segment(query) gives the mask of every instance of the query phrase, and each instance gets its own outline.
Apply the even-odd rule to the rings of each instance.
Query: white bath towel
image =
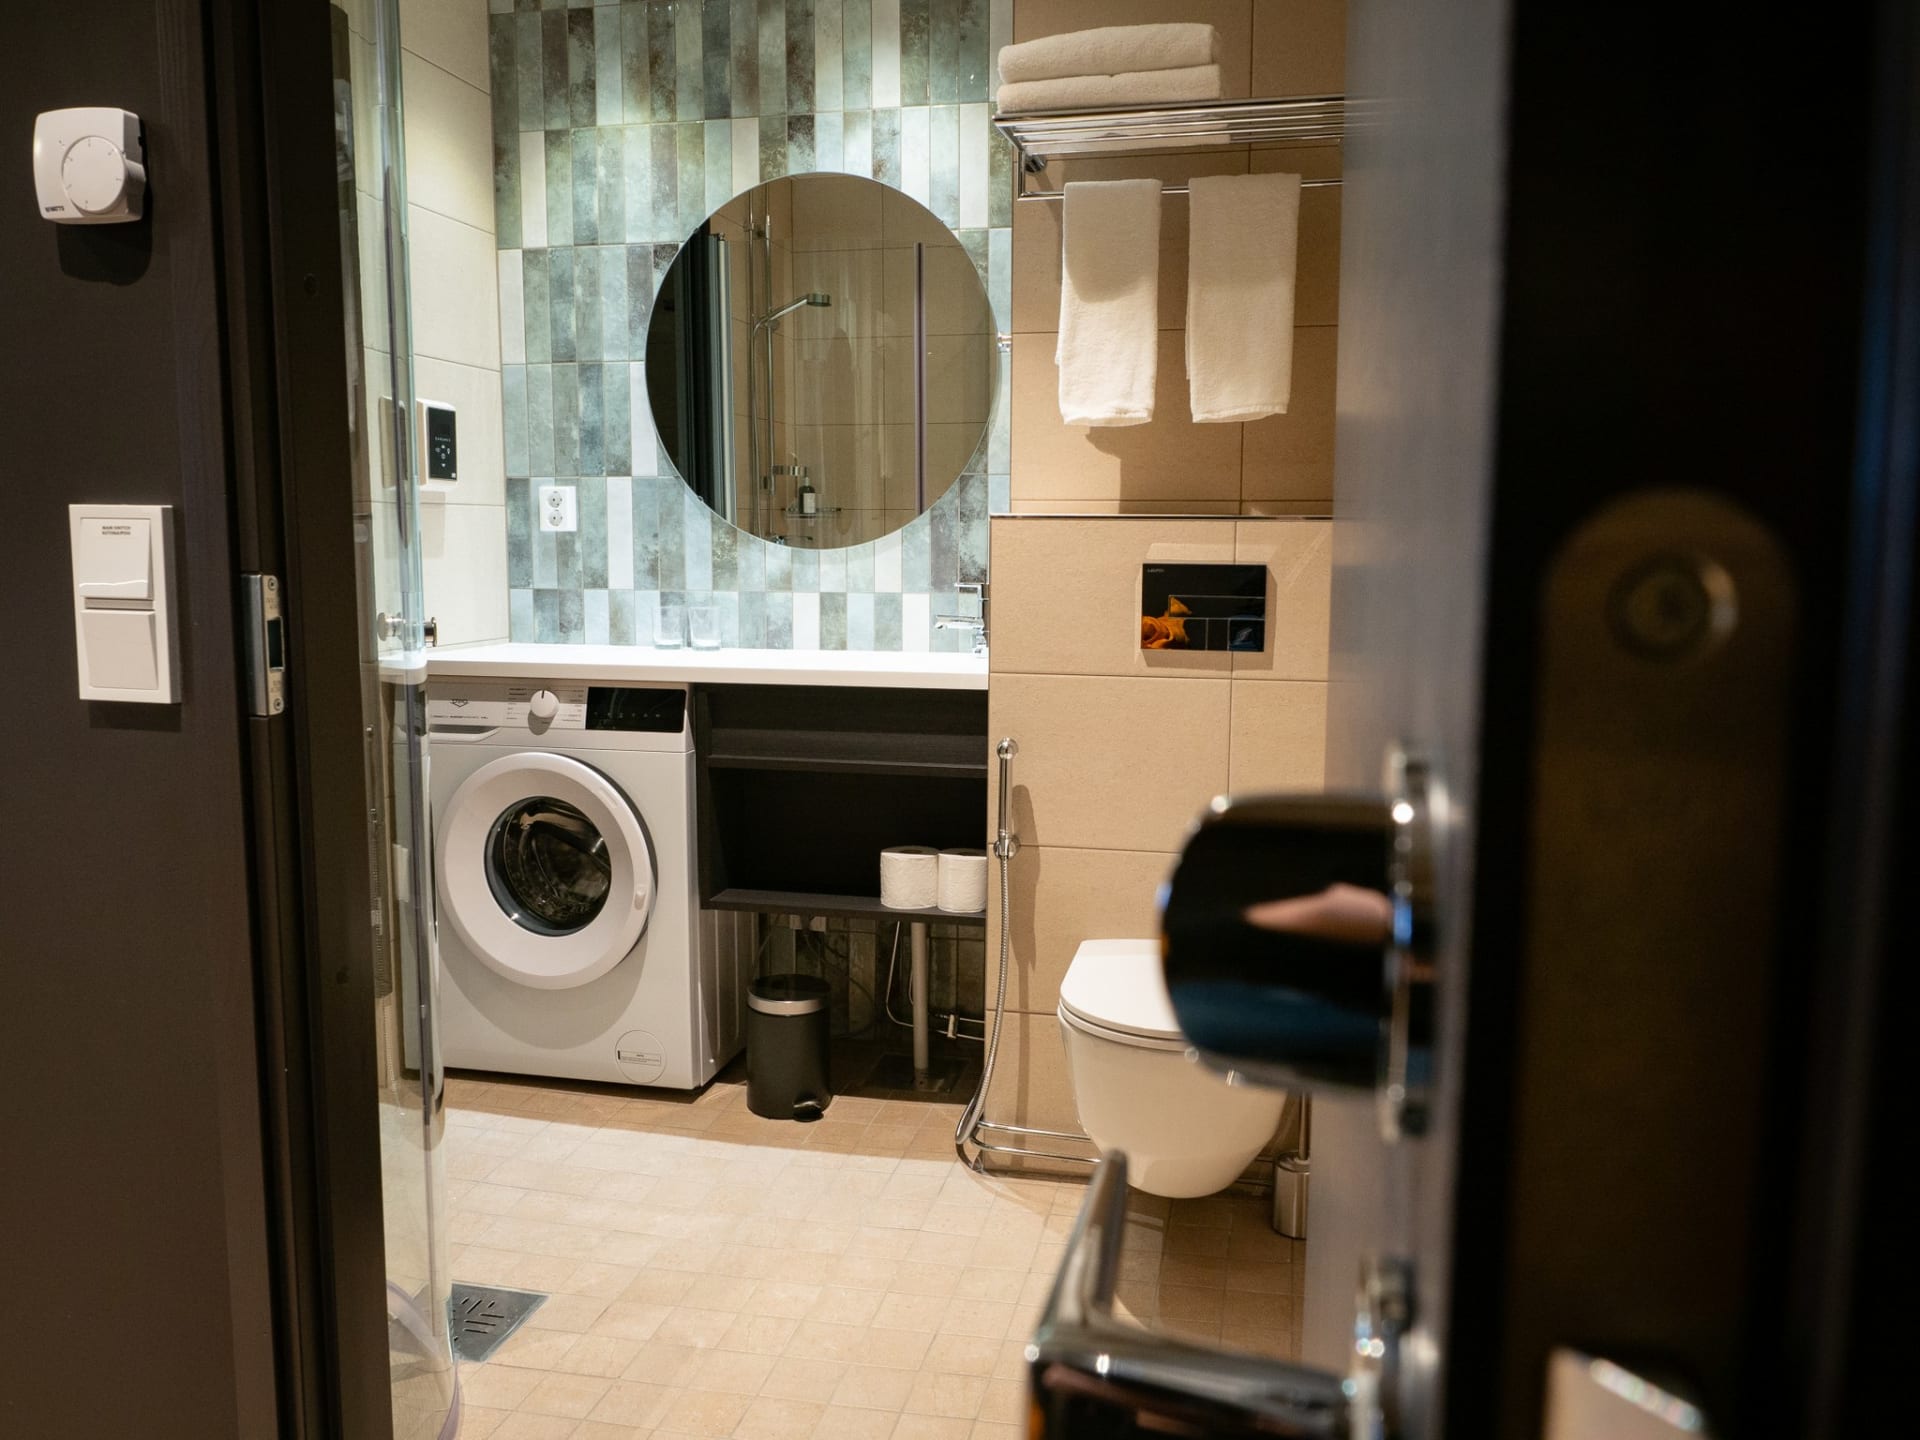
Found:
[[[1101,426],[1142,424],[1152,419],[1156,373],[1158,273],[1161,183],[1153,179],[1134,180],[1067,183],[1063,199],[1061,308],[1057,350],[1061,415],[1067,424]]]
[[[1096,28],[1049,36],[1003,47],[997,60],[1002,83],[1016,83],[1088,75],[1107,75],[1212,64],[1218,60],[1216,28],[1205,23],[1160,23]]]
[[[995,98],[1000,113],[1209,100],[1221,98],[1221,69],[1216,63],[1179,68],[1078,76],[1001,84]]]
[[[1188,294],[1186,350],[1192,417],[1197,422],[1239,422],[1287,412],[1290,397],[1300,182],[1298,175],[1260,174],[1194,178],[1190,181]]]

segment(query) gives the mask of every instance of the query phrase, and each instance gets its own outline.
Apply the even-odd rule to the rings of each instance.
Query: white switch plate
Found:
[[[576,531],[578,527],[577,510],[577,487],[568,485],[550,485],[539,487],[536,498],[537,520],[539,528],[543,531],[559,533]]]
[[[171,505],[76,504],[69,507],[78,682],[81,699],[158,704],[178,703],[180,695]]]

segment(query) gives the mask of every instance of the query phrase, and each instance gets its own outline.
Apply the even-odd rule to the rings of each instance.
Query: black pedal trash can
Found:
[[[801,974],[777,974],[753,980],[748,993],[747,1038],[748,1108],[765,1118],[807,1120],[818,1119],[833,1099],[829,1086],[830,992],[826,980]]]

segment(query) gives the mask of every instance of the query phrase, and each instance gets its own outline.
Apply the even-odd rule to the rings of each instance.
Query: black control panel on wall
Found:
[[[1267,567],[1260,565],[1222,564],[1147,564],[1142,566],[1141,649],[1259,652],[1265,648]]]
[[[457,481],[456,413],[453,406],[422,400],[420,404],[422,420],[422,448],[425,459],[425,474],[427,479],[451,482]]]

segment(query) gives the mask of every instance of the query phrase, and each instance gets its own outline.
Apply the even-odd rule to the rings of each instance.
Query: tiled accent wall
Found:
[[[992,520],[996,620],[990,656],[990,738],[1017,737],[1012,824],[1022,843],[1011,867],[1013,923],[1007,1025],[990,1108],[994,1119],[1070,1131],[1076,1116],[1054,1013],[1062,980],[1080,940],[1156,935],[1155,895],[1194,816],[1217,794],[1265,789],[1318,789],[1323,777],[1332,525],[1323,520],[1015,517]],[[1144,562],[1255,563],[1268,568],[1268,644],[1262,653],[1143,651],[1139,648],[1140,576]],[[991,905],[985,955],[998,958],[998,904]]]
[[[1183,354],[1188,265],[1187,200],[1170,196],[1162,204],[1157,381],[1153,422],[1117,430],[1067,426],[1059,416],[1054,358],[1060,294],[1060,204],[1018,205],[1014,226],[1013,475],[1010,507],[1014,512],[1201,513],[1328,513],[1332,498],[1335,360],[1337,339],[1340,191],[1337,186],[1302,190],[1296,297],[1292,403],[1287,414],[1245,424],[1196,424],[1191,420]],[[1224,88],[1228,97],[1336,94],[1344,90],[1344,0],[1119,0],[1100,7],[1102,24],[1181,20],[1213,23],[1221,34]],[[1070,180],[1150,177],[1175,185],[1194,175],[1282,172],[1321,178],[1341,173],[1338,147],[1304,147],[1057,163],[1047,174],[1048,189]],[[1015,34],[1022,41],[1094,24],[1081,0],[1018,0]]]
[[[932,628],[959,583],[985,580],[988,504],[1008,495],[1008,378],[1005,365],[984,471],[963,477],[934,507],[891,537],[838,551],[770,545],[718,520],[671,474],[651,425],[641,356],[651,301],[680,242],[714,210],[760,181],[818,170],[868,175],[909,193],[957,231],[982,270],[1001,330],[1012,328],[1012,157],[989,124],[994,54],[1012,38],[1013,0],[646,0],[598,5],[560,0],[489,0],[495,209],[497,223],[511,638],[521,641],[649,644],[660,601],[716,604],[729,646],[919,650],[963,648],[965,633]],[[579,531],[540,534],[533,524],[534,489],[545,479],[578,486]]]

